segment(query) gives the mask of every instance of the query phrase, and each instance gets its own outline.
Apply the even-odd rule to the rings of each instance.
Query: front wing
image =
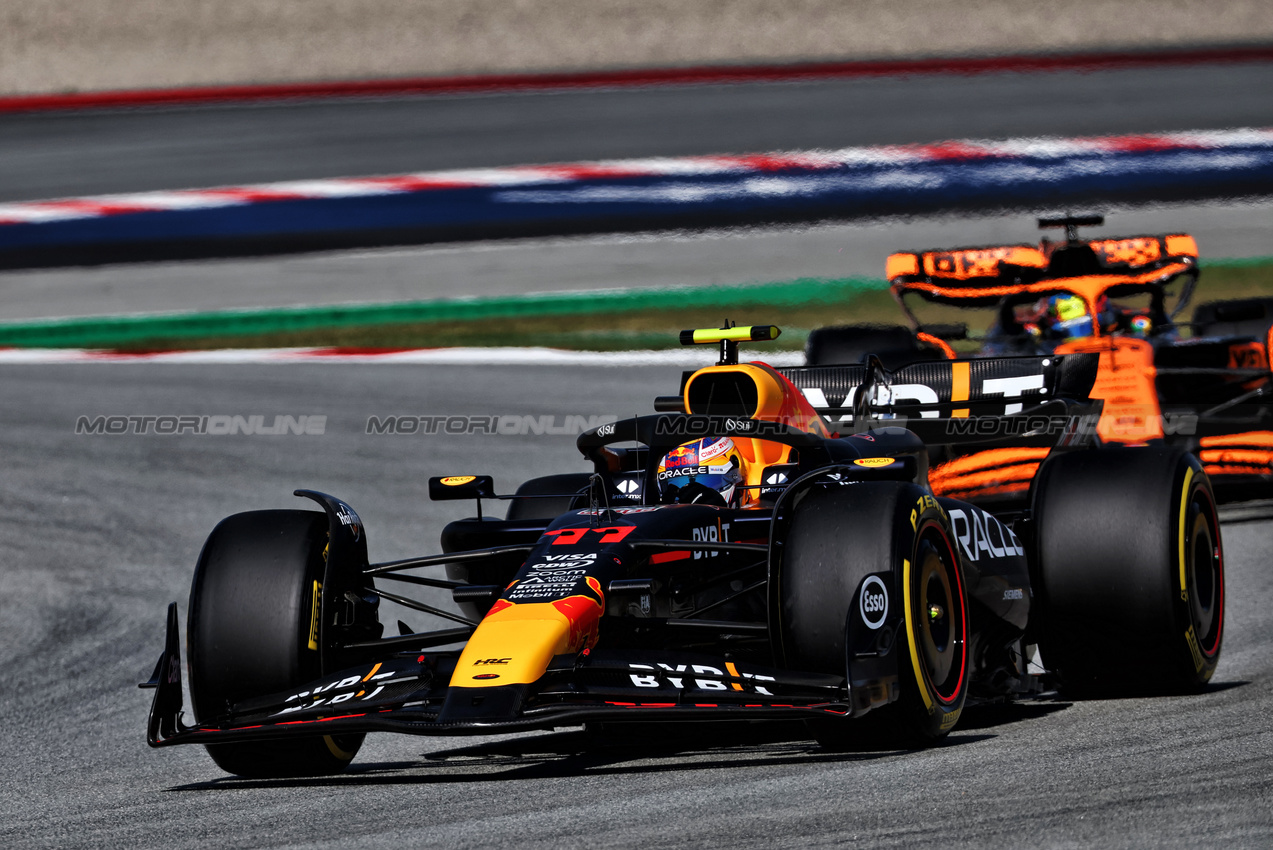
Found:
[[[451,687],[450,677],[460,652],[398,653],[377,662],[343,670],[293,690],[235,704],[220,718],[190,726],[182,722],[182,690],[176,605],[169,609],[166,647],[151,680],[141,686],[155,689],[148,725],[148,742],[153,748],[185,743],[208,744],[291,737],[384,731],[421,735],[490,734],[579,725],[589,721],[762,719],[829,716],[846,717],[851,711],[845,677],[778,670],[714,656],[650,650],[591,650],[554,659],[544,676],[534,685],[478,688]]]

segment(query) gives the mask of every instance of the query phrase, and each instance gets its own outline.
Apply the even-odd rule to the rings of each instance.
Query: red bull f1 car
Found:
[[[197,561],[189,603],[186,654],[193,723],[184,718],[180,630],[175,602],[168,610],[166,645],[153,674],[147,741],[154,747],[202,743],[222,770],[251,778],[325,774],[344,770],[369,731],[437,735],[487,734],[556,727],[797,718],[824,747],[923,746],[955,729],[966,704],[1035,694],[1049,686],[1092,695],[1197,691],[1206,685],[1219,659],[1224,627],[1223,556],[1212,486],[1198,459],[1177,448],[1098,447],[1095,433],[1073,425],[1091,411],[1098,356],[1090,353],[913,364],[891,373],[876,358],[863,365],[784,369],[738,361],[737,344],[777,337],[776,327],[685,331],[683,342],[720,345],[720,362],[684,375],[679,393],[655,399],[655,413],[601,426],[578,437],[587,470],[536,478],[501,496],[489,476],[464,474],[430,479],[432,499],[476,501],[476,514],[445,526],[439,553],[381,563],[368,560],[368,529],[353,508],[334,496],[298,489],[321,510],[252,511],[225,518],[210,535]],[[1026,508],[997,512],[935,494],[929,483],[927,442],[956,439],[1047,449]],[[378,609],[385,599],[447,621],[444,628],[384,635]],[[456,606],[438,607],[405,593],[412,588],[451,593]],[[836,430],[840,409],[825,399],[853,397],[854,427]],[[495,499],[510,505],[502,518],[483,510]],[[911,428],[889,425],[904,413]],[[989,427],[964,429],[964,417]]]
[[[1129,445],[1165,442],[1198,454],[1222,502],[1273,496],[1273,377],[1268,356],[1273,343],[1273,297],[1202,303],[1189,323],[1180,319],[1200,277],[1196,241],[1186,234],[1080,239],[1078,227],[1103,224],[1102,216],[1040,219],[1040,227],[1065,227],[1065,241],[892,254],[886,266],[891,289],[910,326],[846,326],[818,329],[810,335],[806,354],[809,365],[857,362],[869,351],[890,367],[923,360],[959,359],[950,343],[968,337],[967,325],[923,325],[913,310],[916,301],[937,305],[995,310],[996,317],[975,356],[1032,355],[1089,352],[1100,355],[1100,370],[1092,395],[1105,403],[1097,429],[1102,442]],[[1046,452],[997,448],[942,455],[930,481],[940,494],[980,500],[1021,500]]]

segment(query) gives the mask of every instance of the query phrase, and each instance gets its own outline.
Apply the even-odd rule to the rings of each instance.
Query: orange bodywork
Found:
[[[1273,432],[1258,431],[1201,438],[1199,456],[1208,475],[1214,476],[1235,475],[1273,475]]]
[[[1195,240],[1192,236],[1185,234],[1166,235],[1164,241],[1167,254],[1171,256],[1191,256],[1197,258],[1200,254]]]
[[[1269,365],[1266,357],[1265,346],[1258,342],[1246,342],[1230,344],[1228,368],[1233,369],[1256,369],[1267,370]]]
[[[1054,243],[1044,240],[1037,246],[1017,244],[940,251],[894,253],[886,261],[886,274],[896,298],[912,292],[945,303],[983,302],[1021,293],[1048,293],[1064,288],[1085,299],[1090,314],[1095,315],[1097,301],[1109,286],[1152,284],[1196,268],[1198,249],[1195,239],[1185,233],[1168,235],[1089,240],[1084,244],[1095,253],[1106,273],[1086,276],[1049,275],[1048,268],[1057,249],[1073,247],[1073,243]],[[1038,275],[1020,275],[1019,269],[1038,269]],[[1033,276],[1043,278],[1028,283],[1021,278]]]
[[[921,255],[919,260],[926,275],[958,279],[992,276],[998,273],[1000,261],[1014,265],[1041,268],[1047,267],[1047,257],[1036,247],[1024,245],[1013,245],[986,248],[970,249],[942,252],[927,252]],[[895,257],[899,258],[895,266],[900,269],[904,266],[900,259],[906,254],[895,254],[890,259],[890,265]],[[890,279],[896,276],[891,274]]]
[[[1086,302],[1089,314],[1096,315],[1095,306],[1106,290],[1114,286],[1132,284],[1150,284],[1188,271],[1193,265],[1181,262],[1168,264],[1152,271],[1137,275],[1094,275],[1043,280],[1033,283],[989,283],[982,287],[952,286],[937,282],[897,282],[891,288],[896,295],[913,292],[952,301],[997,298],[1023,293],[1047,294],[1061,290],[1072,292]],[[952,274],[941,274],[942,278],[953,281],[984,276],[978,275],[957,276]]]
[[[1099,354],[1098,376],[1089,396],[1105,401],[1096,432],[1107,443],[1136,444],[1163,437],[1161,412],[1158,401],[1152,345],[1142,340],[1123,337],[1094,337],[1068,343],[1057,348],[1057,354],[1094,352]],[[1048,448],[999,448],[975,452],[935,466],[929,473],[929,483],[937,494],[954,498],[967,498],[1021,495],[1027,492],[1039,465],[1049,454]]]
[[[1107,264],[1114,264],[1138,266],[1154,262],[1162,257],[1161,241],[1155,237],[1136,237],[1125,239],[1092,240],[1088,244],[1101,258]],[[1177,240],[1181,237],[1168,237]],[[1192,252],[1196,255],[1196,246]],[[1191,241],[1191,237],[1183,237]]]
[[[936,494],[953,498],[996,496],[1025,494],[1040,464],[1051,451],[1047,448],[998,448],[985,450],[962,456],[936,466],[929,471],[929,483]]]
[[[957,356],[952,346],[944,340],[940,338],[930,334],[922,332],[916,332],[916,339],[921,342],[928,344],[940,350],[945,358],[949,360],[955,360]]]
[[[1105,337],[1078,340],[1057,346],[1056,354],[1085,353],[1099,352],[1098,376],[1089,397],[1105,401],[1097,430],[1100,437],[1106,443],[1137,444],[1164,437],[1157,391],[1153,348],[1147,341],[1128,337]]]
[[[907,253],[899,253],[888,256],[886,263],[886,276],[889,281],[901,276],[917,275],[919,271],[919,259],[915,254]]]
[[[757,400],[749,418],[782,424],[803,431],[825,437],[828,433],[818,413],[803,394],[785,377],[764,363],[754,362],[744,364],[718,365],[697,370],[687,381],[684,388],[684,409],[693,414],[711,413],[713,411],[695,410],[691,404],[691,392],[697,382],[718,380],[722,376],[736,377],[754,386]]]

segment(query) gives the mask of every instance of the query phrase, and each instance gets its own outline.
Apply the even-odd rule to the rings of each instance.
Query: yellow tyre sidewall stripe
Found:
[[[903,563],[903,592],[904,616],[907,632],[907,638],[912,665],[917,684],[926,709],[930,714],[934,713],[935,707],[927,686],[927,681],[919,659],[912,607],[911,572],[911,561],[907,558]]]
[[[1187,467],[1182,489],[1182,498],[1179,513],[1179,527],[1178,531],[1180,596],[1182,600],[1188,602],[1187,570],[1186,553],[1186,521],[1188,508],[1190,501],[1190,488],[1194,472],[1193,467]]]
[[[331,735],[324,735],[323,740],[330,753],[338,759],[345,761],[352,761],[356,753],[342,750]]]

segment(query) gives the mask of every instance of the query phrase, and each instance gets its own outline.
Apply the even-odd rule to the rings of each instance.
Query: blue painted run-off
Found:
[[[353,197],[271,201],[196,209],[136,212],[57,221],[0,225],[0,252],[148,243],[283,238],[302,235],[418,230],[481,235],[483,229],[508,233],[520,225],[542,231],[655,226],[742,219],[847,218],[950,209],[1000,207],[1055,209],[1103,202],[1205,198],[1273,194],[1273,143],[1254,142],[1213,147],[1169,147],[1146,150],[846,164],[833,167],[588,179],[533,185],[435,189]]]

